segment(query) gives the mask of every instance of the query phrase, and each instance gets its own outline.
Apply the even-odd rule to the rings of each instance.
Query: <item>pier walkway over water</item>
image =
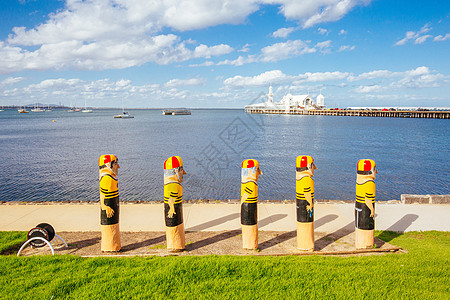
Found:
[[[342,116],[353,116],[376,117],[385,117],[408,118],[422,118],[445,119],[450,119],[450,111],[431,111],[409,110],[390,110],[386,111],[378,110],[313,110],[293,109],[291,108],[288,112],[287,110],[259,108],[246,108],[246,112],[250,113],[259,114],[281,114],[304,115],[319,115]]]

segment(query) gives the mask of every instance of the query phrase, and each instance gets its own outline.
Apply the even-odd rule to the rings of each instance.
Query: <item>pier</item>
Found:
[[[317,115],[340,116],[350,116],[373,117],[382,117],[405,118],[421,118],[444,119],[450,119],[450,111],[431,111],[409,110],[387,110],[389,111],[376,110],[309,110],[290,108],[289,110],[281,109],[271,109],[256,107],[246,107],[244,112],[258,114],[278,114],[301,115]]]

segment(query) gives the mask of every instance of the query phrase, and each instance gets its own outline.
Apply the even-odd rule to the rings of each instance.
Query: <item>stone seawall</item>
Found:
[[[450,195],[420,195],[402,194],[401,197],[401,203],[406,204],[450,204]]]

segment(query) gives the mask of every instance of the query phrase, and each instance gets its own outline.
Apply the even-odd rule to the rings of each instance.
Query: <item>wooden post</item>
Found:
[[[99,159],[99,175],[100,197],[101,212],[100,216],[101,226],[101,251],[120,251],[121,247],[119,221],[119,195],[117,174],[120,167],[116,156],[111,154],[101,155]]]
[[[305,155],[297,156],[296,163],[296,198],[297,220],[297,247],[299,250],[310,251],[314,251],[314,181],[312,178],[314,175],[314,170],[318,168],[314,165],[314,159],[310,156]]]
[[[241,180],[241,220],[242,232],[243,248],[245,249],[254,250],[258,248],[257,203],[258,199],[258,190],[257,181],[262,173],[259,167],[258,161],[253,159],[248,159],[243,161],[242,165]]]
[[[185,250],[185,232],[184,228],[182,203],[183,199],[183,188],[181,184],[183,180],[183,175],[187,173],[184,171],[182,159],[178,156],[171,156],[164,163],[164,211],[166,230],[166,234],[167,248],[169,252],[179,252]]]
[[[375,203],[375,194],[376,186],[374,180],[376,177],[377,171],[375,162],[370,159],[363,159],[358,161],[357,168],[357,172],[355,206],[355,245],[356,249],[363,249],[372,248],[374,244],[374,225]]]

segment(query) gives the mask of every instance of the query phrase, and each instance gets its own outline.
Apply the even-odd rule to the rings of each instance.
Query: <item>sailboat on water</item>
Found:
[[[134,118],[134,116],[125,111],[124,112],[124,108],[123,99],[122,101],[122,114],[118,115],[115,115],[114,118],[123,118],[121,119],[130,118]]]
[[[18,108],[18,113],[28,113],[30,112],[26,110],[24,106],[22,106],[19,110]]]
[[[39,107],[39,104],[35,103],[34,105],[34,109],[31,109],[32,112],[45,112],[45,110]]]
[[[85,106],[84,110],[83,110],[80,112],[87,113],[92,113],[93,111],[94,110],[87,109],[86,100],[85,98]]]

